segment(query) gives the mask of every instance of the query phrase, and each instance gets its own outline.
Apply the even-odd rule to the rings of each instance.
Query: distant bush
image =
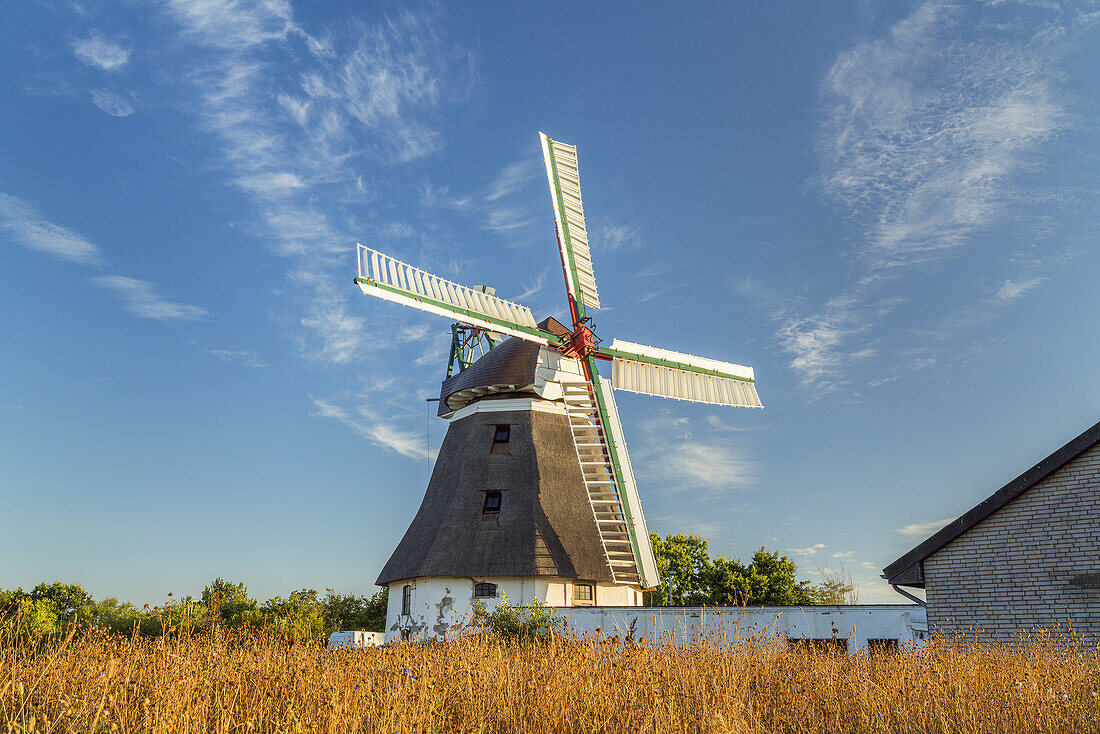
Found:
[[[97,601],[78,584],[40,584],[28,593],[22,589],[0,590],[0,628],[13,628],[17,624],[23,636],[40,637],[59,634],[70,629],[81,631],[96,629],[115,634],[130,635],[136,631],[144,637],[202,632],[217,626],[230,629],[267,629],[289,640],[324,638],[334,631],[349,630],[383,631],[389,591],[384,589],[370,596],[341,595],[328,588],[323,598],[313,589],[292,591],[286,598],[274,597],[261,604],[249,596],[245,585],[217,578],[203,590],[198,600],[188,596],[178,599],[171,593],[164,603],[138,609],[133,604],[110,597]]]
[[[546,639],[555,632],[560,633],[564,626],[563,618],[555,614],[553,608],[534,599],[529,605],[512,604],[506,594],[502,594],[502,599],[490,613],[482,602],[474,602],[472,626],[475,630],[486,632],[504,641],[515,642],[528,642]]]

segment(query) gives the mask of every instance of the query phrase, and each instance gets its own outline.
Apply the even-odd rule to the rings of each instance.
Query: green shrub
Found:
[[[504,641],[515,642],[529,642],[541,640],[561,631],[564,623],[564,619],[555,614],[553,608],[535,599],[528,606],[511,603],[506,594],[502,594],[502,599],[491,613],[482,602],[474,602],[472,627],[477,630],[486,632]]]

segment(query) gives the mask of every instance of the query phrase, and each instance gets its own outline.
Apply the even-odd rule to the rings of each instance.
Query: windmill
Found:
[[[603,561],[611,582],[648,590],[660,582],[612,389],[711,404],[761,408],[752,368],[614,339],[608,346],[597,337],[591,315],[600,305],[582,202],[576,148],[539,133],[554,214],[571,324],[570,328],[550,319],[537,324],[529,308],[500,298],[488,286],[463,286],[426,272],[370,248],[357,244],[359,274],[355,281],[363,293],[453,319],[451,356],[439,414],[452,417],[478,400],[528,394],[557,402],[572,439],[571,461],[575,459]],[[427,574],[423,566],[408,565],[392,570],[396,560],[392,558],[378,583]],[[428,497],[402,544],[423,544],[429,529],[413,532],[429,504]],[[518,356],[525,348],[535,362],[519,377],[502,375],[525,358]],[[599,362],[611,362],[610,382],[597,371]],[[422,522],[426,529],[443,522],[437,515]],[[475,372],[484,363],[479,379],[464,380],[463,375]],[[475,577],[479,574],[448,570],[445,575]],[[433,512],[444,513],[444,500],[434,500]],[[391,596],[391,605],[402,603],[409,614],[409,603]],[[446,593],[436,607],[442,620]],[[470,535],[448,545],[473,542]]]

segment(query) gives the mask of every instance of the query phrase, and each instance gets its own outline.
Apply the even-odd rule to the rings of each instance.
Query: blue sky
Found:
[[[0,358],[0,588],[61,579],[139,603],[198,591],[215,575],[243,580],[262,598],[305,586],[365,594],[420,503],[431,457],[446,429],[423,399],[437,393],[449,343],[447,321],[362,296],[353,284],[357,240],[461,283],[485,282],[543,315],[563,315],[565,304],[537,132],[577,145],[602,309],[597,333],[754,366],[765,411],[739,411],[621,393],[618,399],[650,528],[703,532],[715,552],[744,558],[761,545],[793,555],[806,575],[842,564],[860,581],[864,601],[899,600],[877,577],[880,568],[1100,418],[1098,236],[1100,4],[1038,2],[697,4],[673,14],[661,3],[542,6],[201,1],[117,2],[42,0],[6,3],[0,18],[0,308],[4,345]]]

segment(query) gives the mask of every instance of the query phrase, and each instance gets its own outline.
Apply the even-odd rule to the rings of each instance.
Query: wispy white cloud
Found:
[[[872,354],[879,325],[903,303],[896,296],[902,280],[956,255],[981,233],[1011,217],[1016,176],[1034,167],[1037,150],[1074,123],[1059,87],[1059,65],[1064,53],[1064,29],[1057,15],[1025,32],[1022,18],[992,17],[977,23],[958,6],[933,0],[925,2],[879,37],[860,42],[839,54],[821,84],[824,118],[818,140],[822,169],[816,185],[848,215],[858,236],[851,257],[850,283],[821,307],[782,307],[773,314],[779,323],[777,338],[804,387],[824,391],[846,382],[846,369]]]
[[[306,353],[313,359],[338,365],[347,364],[358,358],[369,334],[366,321],[363,317],[352,313],[349,308],[333,299],[320,299],[311,309],[310,314],[301,318],[300,323],[308,329],[315,338],[313,349],[306,348]]]
[[[613,221],[608,221],[601,225],[599,243],[603,249],[609,252],[624,250],[632,250],[641,246],[640,231],[640,226]]]
[[[543,271],[529,280],[526,285],[524,291],[517,295],[514,300],[522,304],[528,299],[538,295],[543,289],[547,280],[548,275],[548,271]]]
[[[994,296],[995,300],[1000,303],[1010,303],[1020,298],[1027,293],[1045,282],[1046,278],[1038,276],[1017,280],[1008,279],[1004,281]]]
[[[645,278],[654,277],[663,274],[669,270],[668,264],[654,263],[643,268],[636,273],[635,277],[640,278]]]
[[[410,458],[423,460],[429,457],[424,438],[418,433],[400,429],[390,423],[380,419],[365,408],[360,407],[355,416],[343,408],[329,401],[316,398],[312,400],[317,416],[335,419],[372,443]]]
[[[539,178],[536,158],[529,151],[524,151],[519,159],[506,165],[492,182],[482,190],[463,196],[450,196],[448,187],[426,184],[422,200],[428,206],[443,206],[477,217],[479,226],[498,235],[508,237],[514,241],[528,228],[539,220],[538,211],[532,206],[530,197],[518,197],[534,181]]]
[[[265,171],[265,172],[242,176],[236,179],[235,183],[249,193],[266,196],[287,194],[302,188],[306,185],[298,175],[288,172]]]
[[[854,551],[845,551],[843,552],[837,552],[833,553],[830,557],[835,558],[845,558],[850,557],[854,555]]]
[[[135,109],[132,95],[129,99],[117,93],[103,89],[92,89],[91,94],[95,105],[104,112],[115,117],[126,117],[134,113]]]
[[[951,522],[956,518],[947,518],[943,519],[919,523],[914,523],[897,529],[898,533],[909,538],[928,536],[939,530]]]
[[[733,425],[725,422],[716,415],[711,414],[706,416],[703,421],[710,429],[723,432],[736,432],[753,431],[755,428],[748,426]]]
[[[535,159],[529,155],[505,166],[498,177],[488,188],[483,197],[486,202],[494,202],[504,197],[513,195],[524,188],[532,181],[537,178],[538,170]]]
[[[291,258],[292,307],[303,312],[298,318],[303,355],[320,362],[342,365],[363,359],[371,331],[352,303],[353,294],[344,277],[354,242],[369,235],[348,203],[361,204],[373,194],[368,171],[376,171],[381,182],[394,178],[387,166],[431,153],[441,145],[440,135],[429,122],[438,106],[462,94],[463,80],[450,66],[470,62],[448,45],[433,26],[431,18],[401,11],[375,26],[352,19],[337,34],[315,39],[297,23],[290,2],[246,3],[233,0],[170,0],[168,7],[183,36],[196,50],[196,71],[192,78],[200,124],[217,142],[227,180],[250,197],[258,214],[255,230],[277,254]],[[387,237],[409,236],[412,230],[405,223],[380,222],[377,230]],[[293,58],[293,73],[283,73],[279,58]]]
[[[865,561],[860,564],[862,568],[872,571],[879,571],[880,569],[876,564],[869,562]]]
[[[707,429],[697,430],[687,417],[673,415],[669,410],[660,410],[641,424],[642,440],[635,458],[644,469],[644,476],[656,481],[664,494],[693,490],[706,495],[726,494],[731,491],[745,491],[755,488],[759,477],[759,466],[744,443],[736,443]]]
[[[208,353],[224,361],[248,367],[261,368],[271,366],[263,361],[261,357],[257,352],[246,350],[236,347],[222,349],[209,349]]]
[[[493,206],[485,209],[482,226],[487,229],[499,235],[508,235],[525,228],[534,223],[537,219],[527,206]]]
[[[121,299],[130,312],[141,317],[156,320],[207,320],[210,315],[206,309],[196,306],[168,301],[156,293],[154,285],[146,281],[119,275],[112,276],[99,276],[88,279],[94,284],[111,291]]]
[[[664,288],[644,294],[638,298],[638,303],[644,303],[655,299],[667,294],[673,290],[676,286],[672,286]]]
[[[73,40],[72,49],[77,58],[86,64],[108,72],[115,72],[120,70],[130,61],[131,51],[116,40],[111,40],[93,32],[88,38]]]
[[[793,548],[787,549],[787,552],[794,555],[804,557],[808,557],[816,555],[820,551],[828,547],[828,546],[822,543],[818,543],[804,548]]]
[[[104,261],[99,248],[84,237],[66,228],[43,219],[35,207],[28,202],[15,196],[0,193],[0,232],[5,232],[17,243],[29,249],[46,253],[57,258],[83,264],[98,264]]]
[[[233,50],[259,45],[272,40],[284,39],[293,32],[299,31],[294,21],[290,0],[266,0],[257,3],[246,0],[169,0],[169,6],[187,36],[199,43],[228,50]]]

